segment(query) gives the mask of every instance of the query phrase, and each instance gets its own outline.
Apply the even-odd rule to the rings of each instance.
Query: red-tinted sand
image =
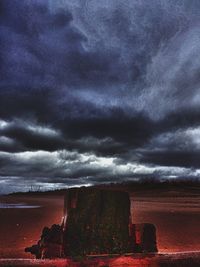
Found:
[[[156,192],[153,191],[148,193],[132,194],[132,209],[133,219],[135,223],[140,223],[149,222],[155,224],[157,230],[157,234],[158,246],[160,252],[173,252],[196,251],[200,251],[200,194],[192,194],[189,192],[166,192],[160,195]]]
[[[21,266],[28,267],[36,267],[40,266],[47,267],[199,267],[200,261],[200,253],[186,253],[188,254],[166,255],[141,255],[135,254],[127,256],[126,255],[117,257],[100,257],[93,259],[85,259],[81,262],[73,261],[69,259],[41,260],[14,259],[12,260],[10,259],[0,260],[0,266],[5,267],[17,267]]]
[[[51,196],[47,195],[43,197],[39,196],[33,196],[31,195],[27,197],[21,196],[11,196],[1,197],[0,200],[1,202],[12,203],[26,203],[32,205],[41,205],[41,208],[13,209],[0,209],[0,258],[31,258],[32,256],[28,253],[24,253],[24,248],[31,245],[37,243],[40,237],[41,233],[44,226],[50,226],[55,223],[60,224],[63,213],[63,196]]]
[[[148,192],[132,192],[132,203],[133,219],[135,223],[141,223],[148,222],[153,223],[157,226],[158,242],[158,247],[160,252],[191,251],[200,251],[200,198],[199,194],[192,194],[189,192],[167,192],[160,194],[156,191]],[[0,202],[20,203],[22,202],[33,205],[41,205],[41,208],[29,209],[0,209],[0,258],[32,258],[30,254],[24,252],[24,248],[37,242],[44,226],[50,226],[55,223],[60,223],[63,211],[63,196],[45,194],[42,196],[35,196],[31,194],[23,196],[6,196],[0,198]]]

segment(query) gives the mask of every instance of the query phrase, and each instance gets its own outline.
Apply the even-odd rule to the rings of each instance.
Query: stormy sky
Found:
[[[0,193],[27,190],[34,188],[48,189],[122,181],[154,178],[165,179],[185,178],[190,179],[200,177],[200,0],[194,0],[62,0],[0,0],[0,175]]]

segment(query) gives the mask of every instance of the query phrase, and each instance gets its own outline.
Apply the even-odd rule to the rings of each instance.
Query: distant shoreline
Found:
[[[90,187],[111,188],[118,188],[125,189],[126,191],[130,189],[144,190],[155,189],[165,190],[172,187],[177,189],[177,188],[181,189],[188,188],[186,189],[200,190],[200,179],[191,179],[189,180],[185,178],[181,179],[174,179],[172,180],[168,179],[162,180],[151,178],[153,179],[146,179],[134,181],[110,183],[103,184],[93,185]],[[0,193],[0,196],[15,195],[27,195],[32,194],[36,195],[49,194],[53,194],[57,195],[58,194],[63,194],[63,196],[68,189],[69,188],[60,188],[62,189],[57,189],[36,191],[32,190],[26,191],[22,191],[6,193],[7,194]],[[83,185],[80,187],[84,187],[84,183]],[[76,188],[76,186],[73,187]]]

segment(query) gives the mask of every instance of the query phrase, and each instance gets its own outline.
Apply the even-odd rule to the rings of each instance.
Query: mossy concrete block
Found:
[[[130,233],[130,201],[128,193],[124,192],[107,190],[103,190],[95,188],[82,188],[80,189],[76,189],[68,190],[65,200],[65,210],[66,220],[64,226],[64,251],[65,255],[73,256],[77,256],[91,254],[103,254],[105,253],[110,254],[131,252],[134,245],[134,237]]]

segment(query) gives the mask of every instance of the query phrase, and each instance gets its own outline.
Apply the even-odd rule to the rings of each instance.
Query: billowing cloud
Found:
[[[0,172],[3,188],[10,184],[10,191],[17,190],[22,183],[28,187],[34,183],[45,188],[68,186],[155,177],[160,178],[199,177],[200,136],[200,108],[199,86],[200,58],[199,26],[200,22],[200,3],[196,0],[154,0],[150,1],[120,0],[113,1],[51,0],[46,1],[2,0],[0,4],[0,29],[1,33],[0,52]]]

